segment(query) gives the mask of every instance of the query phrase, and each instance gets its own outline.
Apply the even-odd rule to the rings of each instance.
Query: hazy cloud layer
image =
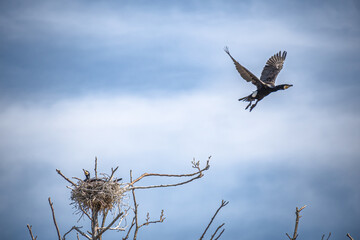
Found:
[[[25,239],[28,235],[25,226],[30,222],[40,239],[55,237],[47,202],[48,195],[53,198],[62,231],[76,223],[77,218],[69,205],[69,193],[65,182],[54,172],[57,167],[69,176],[82,177],[82,168],[93,169],[93,158],[98,155],[100,170],[106,172],[112,167],[120,166],[118,175],[126,181],[130,168],[137,175],[150,171],[175,173],[191,171],[190,162],[193,157],[204,162],[212,154],[211,168],[202,180],[181,188],[139,192],[142,216],[148,211],[155,218],[163,208],[167,218],[164,224],[144,229],[140,239],[192,239],[197,237],[222,199],[231,201],[216,221],[226,223],[225,239],[276,239],[293,230],[294,208],[308,203],[299,231],[302,239],[319,238],[331,230],[335,239],[344,239],[347,232],[351,232],[355,239],[359,238],[360,196],[358,189],[359,175],[360,114],[358,105],[359,99],[359,4],[355,1],[275,1],[270,3],[263,1],[184,1],[180,3],[153,1],[151,5],[144,1],[131,2],[47,1],[1,1],[0,6],[0,181],[0,220],[3,236],[9,239]],[[236,100],[252,92],[254,87],[240,79],[231,61],[222,49],[225,45],[229,46],[233,56],[258,76],[267,59],[278,50],[288,50],[288,56],[277,82],[295,84],[289,90],[278,92],[260,102],[253,112],[244,111],[245,104]]]

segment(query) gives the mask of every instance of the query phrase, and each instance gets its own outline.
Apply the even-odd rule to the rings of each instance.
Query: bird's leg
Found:
[[[254,107],[255,109],[255,107],[259,101],[258,99],[255,103],[256,104],[253,104],[250,108],[250,113]]]
[[[250,102],[245,109],[246,110],[249,108],[252,103],[252,101],[250,101]]]

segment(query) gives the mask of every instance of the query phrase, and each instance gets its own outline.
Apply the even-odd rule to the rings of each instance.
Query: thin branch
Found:
[[[76,187],[77,185],[68,178],[63,175],[60,170],[56,169],[57,173],[60,175],[66,180],[74,186]]]
[[[354,240],[352,236],[351,236],[348,232],[346,236],[351,240]]]
[[[95,168],[94,166],[95,177],[97,180],[97,158],[95,155]]]
[[[215,231],[213,235],[211,236],[210,240],[214,240],[213,239],[216,235],[216,234],[218,231],[219,230],[226,224],[224,223],[219,226],[218,227]],[[226,229],[222,229],[224,230],[220,233],[222,234],[222,232]]]
[[[89,214],[85,211],[81,205],[82,204],[78,204],[79,207],[83,213],[84,214],[90,219],[88,220],[92,220]],[[80,219],[79,218],[79,220],[80,220]]]
[[[199,240],[203,239],[206,233],[213,221],[220,210],[222,208],[226,206],[229,202],[227,201],[222,200],[220,207],[219,207],[211,219],[209,223],[203,233],[199,239]]]
[[[296,213],[295,211],[296,217],[295,227],[294,231],[292,239],[287,232],[286,235],[290,240],[296,240],[298,236],[297,229],[298,231],[299,219],[303,216],[300,216],[300,212],[308,205],[305,205],[299,209],[298,208],[297,206],[296,209]]]
[[[223,229],[215,240],[218,240],[221,236],[225,230],[226,229]]]
[[[78,233],[79,233],[86,238],[90,240],[91,240],[91,237],[90,237],[85,233],[80,230],[80,228],[81,228],[83,227],[79,227],[73,226],[69,231],[64,234],[62,240],[63,240],[67,239],[65,238],[67,234],[69,234],[72,230],[76,230],[78,232],[77,234],[77,238],[80,238],[78,237]]]
[[[138,206],[136,200],[135,193],[135,189],[132,189],[132,193],[134,204],[134,221],[135,225],[134,236],[133,240],[136,240],[138,231],[139,230],[138,219]],[[130,180],[132,183],[132,172],[130,169]]]
[[[104,228],[107,215],[109,211],[109,209],[105,209],[107,210],[104,212],[103,211],[103,216],[101,226],[101,228]]]
[[[38,236],[34,237],[32,231],[32,225],[31,227],[28,223],[27,226],[27,227],[29,231],[30,237],[31,235],[32,240],[36,240],[38,238],[36,237]]]
[[[117,166],[115,169],[111,168],[112,173],[111,174],[109,178],[109,181],[111,181],[115,172],[116,172],[119,167]]]
[[[95,239],[98,238],[113,225],[123,214],[123,212],[122,212],[118,214],[108,226],[100,231],[97,235]]]
[[[54,224],[55,225],[58,237],[59,240],[61,240],[61,237],[60,233],[56,220],[54,211],[53,204],[51,201],[51,199],[49,196],[48,201],[51,208],[53,218]]]
[[[149,221],[150,220],[149,213],[147,213],[147,215],[146,222],[140,225],[139,228],[143,227],[144,226],[148,226],[146,225],[157,223],[161,223],[165,220],[164,215],[164,210],[162,210],[160,216],[159,220]]]
[[[68,235],[72,230],[76,230],[78,233],[77,232],[77,236],[79,239],[78,235],[80,232],[80,234],[88,239],[92,239],[90,237],[80,230],[80,228],[81,228],[83,227],[79,227],[73,226],[69,231],[64,234],[62,240],[65,240],[66,239],[66,235]]]
[[[330,236],[331,236],[331,232],[329,232],[329,234],[327,238],[327,240],[329,240]],[[325,234],[324,235],[323,233],[322,238],[321,240],[324,240]]]
[[[155,188],[172,187],[186,184],[195,180],[202,177],[203,175],[203,171],[204,171],[208,170],[210,166],[209,163],[211,156],[210,156],[207,161],[206,166],[202,169],[200,169],[199,165],[199,161],[195,162],[195,160],[192,161],[193,166],[192,167],[197,169],[198,171],[193,173],[187,174],[166,174],[146,173],[143,174],[135,180],[130,182],[129,185],[133,187],[128,188],[131,190],[134,189],[144,189]],[[183,182],[172,184],[157,185],[145,186],[133,186],[134,184],[139,181],[143,178],[146,177],[151,177],[149,176],[166,177],[194,177],[184,182]]]
[[[195,175],[198,174],[198,173],[209,169],[210,166],[209,163],[211,156],[210,156],[207,161],[206,167],[204,169],[200,170],[198,167],[199,162],[192,161],[193,165],[193,168],[198,168],[199,171],[194,173],[188,174],[164,174],[146,173],[142,174],[142,175],[133,181],[131,181],[130,185],[135,185],[133,184],[137,182],[140,180],[145,177],[154,176],[174,177],[190,177]]]
[[[128,230],[127,234],[126,235],[122,240],[124,240],[128,239],[130,233],[132,229],[135,224],[135,215],[132,221],[132,223],[129,229]]]

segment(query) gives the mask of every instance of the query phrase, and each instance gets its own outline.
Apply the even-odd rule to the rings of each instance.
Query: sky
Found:
[[[292,233],[295,220],[295,207],[307,206],[302,212],[298,239],[320,239],[323,234],[333,233],[331,239],[346,239],[346,232],[360,240],[360,174],[360,101],[358,77],[360,73],[360,4],[354,0],[306,1],[285,0],[265,1],[212,1],[196,0],[172,1],[42,1],[0,1],[0,229],[5,239],[31,239],[25,226],[30,223],[39,239],[53,239],[57,237],[46,198],[51,197],[61,232],[65,232],[75,225],[89,226],[88,222],[74,213],[67,184],[54,170],[59,168],[66,176],[84,178],[82,168],[92,170],[97,155],[99,171],[109,173],[112,167],[120,166],[116,175],[128,183],[130,169],[136,177],[145,172],[178,174],[192,172],[191,159],[200,160],[203,167],[211,154],[210,168],[201,179],[180,187],[138,191],[139,217],[144,220],[148,211],[155,220],[164,208],[166,221],[141,229],[138,239],[198,239],[223,198],[230,202],[216,217],[212,231],[223,222],[226,229],[221,239],[287,239],[285,233]],[[255,90],[255,86],[242,80],[230,59],[223,50],[227,45],[234,58],[259,77],[266,60],[280,50],[288,52],[284,67],[277,79],[278,84],[294,84],[292,88],[274,93],[262,100],[252,112],[245,111],[246,103],[236,101]],[[106,239],[119,239],[120,233],[107,234]],[[150,178],[144,185],[162,181]]]

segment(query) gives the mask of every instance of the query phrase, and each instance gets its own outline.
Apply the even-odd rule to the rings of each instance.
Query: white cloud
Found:
[[[301,99],[291,99],[288,104],[280,103],[278,99],[285,99],[290,92],[276,93],[263,101],[250,113],[243,110],[245,104],[237,102],[235,92],[210,89],[180,94],[155,97],[123,96],[102,96],[63,100],[49,106],[43,105],[11,105],[0,113],[0,130],[2,134],[0,140],[2,155],[7,159],[20,161],[51,162],[64,167],[68,166],[81,168],[84,162],[90,163],[96,154],[108,163],[120,162],[129,168],[140,167],[167,168],[164,163],[169,166],[187,166],[192,157],[199,157],[205,160],[208,155],[214,155],[214,160],[226,165],[247,161],[279,161],[304,158],[316,162],[328,157],[341,156],[358,156],[358,135],[354,129],[358,129],[358,115],[351,113],[342,113],[335,109],[311,109],[306,105],[302,105]]]

